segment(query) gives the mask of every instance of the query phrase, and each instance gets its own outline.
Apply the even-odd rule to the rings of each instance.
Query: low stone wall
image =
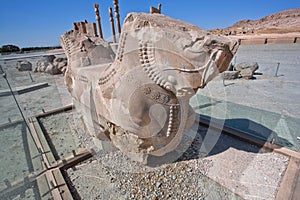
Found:
[[[300,37],[291,37],[287,38],[262,38],[244,39],[239,39],[240,43],[240,45],[254,45],[271,44],[300,44]]]

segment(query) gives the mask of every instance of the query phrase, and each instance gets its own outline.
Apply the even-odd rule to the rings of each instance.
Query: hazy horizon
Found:
[[[51,1],[47,0],[42,1],[32,0],[27,1],[16,0],[12,1],[2,1],[0,11],[0,26],[2,31],[0,31],[0,46],[10,44],[18,46],[21,48],[28,47],[36,47],[59,46],[59,36],[72,29],[72,23],[76,21],[84,21],[85,19],[89,22],[95,22],[95,15],[93,6],[94,2],[99,4],[103,33],[105,39],[110,38],[111,31],[108,14],[108,7],[113,7],[112,0],[90,1],[80,1],[76,0],[71,2],[54,0]],[[245,19],[255,20],[280,11],[298,8],[300,7],[300,0],[272,1],[251,0],[240,1],[236,0],[220,1],[197,1],[163,0],[119,0],[119,6],[121,23],[129,12],[149,12],[149,6],[157,7],[160,2],[162,5],[162,14],[191,23],[207,30],[218,28],[224,28],[232,25],[236,22]]]

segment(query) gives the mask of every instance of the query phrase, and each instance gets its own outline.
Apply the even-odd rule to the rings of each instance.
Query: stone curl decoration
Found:
[[[132,159],[146,164],[149,155],[160,157],[174,150],[181,141],[183,132],[193,124],[195,117],[194,113],[189,104],[189,100],[199,88],[203,87],[218,74],[226,70],[238,47],[238,43],[221,36],[213,35],[208,32],[188,23],[159,14],[129,13],[124,21],[116,53],[114,52],[111,44],[100,38],[91,36],[72,30],[61,36],[61,43],[68,59],[68,64],[65,76],[66,85],[74,100],[75,107],[82,112],[88,135],[96,141],[108,140]]]

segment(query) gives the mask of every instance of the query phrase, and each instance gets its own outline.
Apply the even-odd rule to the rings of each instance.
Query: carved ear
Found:
[[[126,23],[130,23],[134,21],[134,19],[133,14],[129,14],[124,21],[124,25]]]
[[[151,27],[151,23],[149,21],[143,20],[145,21],[140,21],[137,27],[138,28],[142,28]]]

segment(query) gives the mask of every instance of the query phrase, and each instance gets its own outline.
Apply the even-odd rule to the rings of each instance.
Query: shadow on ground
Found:
[[[219,130],[214,128],[214,126],[207,127],[199,125],[196,133],[195,133],[194,138],[187,149],[184,151],[180,151],[180,148],[161,157],[150,156],[148,160],[148,165],[154,167],[164,164],[174,162],[178,162],[182,161],[202,158],[212,156],[224,152],[230,148],[234,148],[235,149],[253,153],[262,153],[267,151],[261,148],[261,145],[256,145],[246,140],[239,139],[223,131],[225,129]],[[229,127],[241,131],[241,135],[246,135],[257,140],[261,141],[262,145],[267,142],[274,142],[282,144],[287,147],[293,146],[289,141],[285,139],[280,137],[272,130],[266,127],[251,120],[238,118],[236,119],[225,119],[227,120],[218,119],[203,115],[197,115],[200,119],[204,118],[210,122],[221,124],[221,127]],[[184,146],[186,141],[183,138],[182,144],[178,146]]]

